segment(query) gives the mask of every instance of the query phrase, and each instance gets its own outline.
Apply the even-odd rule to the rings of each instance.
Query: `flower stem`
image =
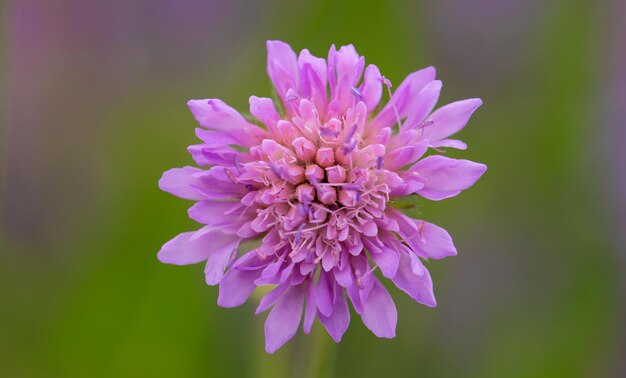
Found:
[[[336,346],[325,332],[322,326],[318,323],[315,323],[313,328],[312,333],[309,337],[311,340],[308,352],[307,365],[304,372],[304,378],[319,378],[317,377],[332,378],[334,375],[334,367]]]

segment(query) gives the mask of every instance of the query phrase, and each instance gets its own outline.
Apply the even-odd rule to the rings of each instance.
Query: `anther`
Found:
[[[361,99],[362,97],[362,93],[355,87],[350,87],[350,90],[353,95],[358,99]]]
[[[268,162],[268,165],[273,173],[279,178],[281,179],[283,178],[282,169],[283,168],[278,167],[274,164],[272,162]]]
[[[383,165],[383,157],[378,157],[376,160],[376,165],[377,169],[382,169]]]
[[[241,175],[241,169],[238,157],[237,155],[234,155],[234,161],[236,169],[239,175]]]

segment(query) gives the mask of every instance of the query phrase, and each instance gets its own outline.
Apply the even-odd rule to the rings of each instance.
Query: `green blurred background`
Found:
[[[625,1],[460,0],[423,2],[310,1],[282,3],[277,1],[55,1],[18,0],[0,3],[0,108],[1,135],[0,218],[0,377],[532,377],[626,377],[625,289],[626,171],[626,30]],[[254,316],[255,301],[233,310],[216,306],[217,288],[205,286],[201,266],[176,267],[159,264],[155,256],[161,245],[175,235],[198,227],[185,216],[189,203],[158,191],[157,181],[163,170],[193,163],[184,148],[194,142],[194,122],[184,103],[190,98],[219,98],[245,112],[249,95],[269,96],[264,40],[280,39],[324,57],[331,43],[351,44],[397,85],[408,72],[434,64],[444,84],[441,103],[480,96],[485,102],[459,137],[470,145],[468,152],[450,154],[486,163],[490,169],[474,188],[451,200],[419,204],[412,213],[449,229],[460,253],[457,257],[429,263],[440,307],[430,310],[392,289],[399,311],[398,336],[393,340],[376,339],[355,315],[343,341],[336,346],[324,332],[298,336],[273,356],[263,352],[263,316]]]

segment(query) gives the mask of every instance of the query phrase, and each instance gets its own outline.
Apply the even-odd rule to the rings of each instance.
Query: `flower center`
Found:
[[[244,173],[237,178],[248,185],[250,198],[241,201],[258,206],[257,217],[251,226],[258,232],[276,233],[280,241],[275,252],[280,255],[282,250],[293,263],[316,264],[321,261],[327,270],[339,264],[342,257],[341,251],[348,251],[355,256],[363,250],[361,235],[376,236],[378,229],[377,220],[383,217],[390,190],[385,183],[383,166],[384,146],[375,144],[370,146],[363,137],[366,113],[364,107],[358,106],[349,110],[341,119],[331,117],[323,123],[318,119],[316,110],[307,118],[299,114],[290,121],[279,121],[277,125],[283,140],[264,140],[250,151],[257,161],[237,165]],[[247,174],[250,170],[257,174]]]

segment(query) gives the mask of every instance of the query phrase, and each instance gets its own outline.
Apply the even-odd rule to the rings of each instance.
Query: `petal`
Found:
[[[398,268],[399,260],[399,256],[398,252],[393,249],[386,246],[381,247],[381,253],[370,253],[370,256],[376,265],[380,267],[382,272],[385,277],[390,278],[395,276]]]
[[[337,111],[341,113],[351,105],[354,99],[354,95],[351,89],[357,85],[363,72],[365,62],[363,57],[358,54],[353,45],[347,45],[341,47],[338,51],[334,51],[334,45],[331,49],[328,62],[329,66],[329,77],[331,98],[338,106]]]
[[[246,217],[242,217],[243,205],[239,202],[223,202],[211,200],[205,200],[195,203],[188,211],[189,217],[197,222],[211,226],[216,229],[219,229],[223,231],[228,231],[228,233],[235,233],[241,225],[242,219],[246,221]]]
[[[398,234],[405,240],[413,251],[422,257],[426,258],[439,259],[451,256],[455,256],[457,252],[451,237],[448,232],[444,229],[431,223],[421,220],[412,219],[396,209],[388,209],[387,214],[398,222],[399,228]]]
[[[259,143],[263,133],[261,129],[247,122],[243,116],[234,109],[218,99],[201,99],[197,100],[192,100],[188,101],[188,105],[197,122],[203,127],[225,133],[232,137],[239,145],[246,146],[251,146]]]
[[[412,128],[418,127],[423,120],[429,115],[435,106],[439,97],[442,85],[441,80],[433,80],[424,87],[415,98],[408,111],[408,115],[403,127]]]
[[[397,313],[395,305],[389,293],[379,281],[374,278],[374,285],[368,297],[363,303],[363,312],[361,315],[364,323],[377,337],[386,338],[394,338],[397,320]]]
[[[231,135],[226,132],[217,131],[213,130],[209,130],[201,128],[196,128],[195,131],[196,136],[203,141],[206,145],[218,147],[229,146],[227,145],[237,144],[237,140]]]
[[[289,285],[279,285],[273,289],[262,298],[255,312],[257,315],[265,311],[275,304],[276,302],[289,287]]]
[[[252,293],[256,286],[254,282],[260,275],[263,268],[269,263],[268,259],[262,259],[259,255],[256,249],[245,254],[235,261],[232,266],[225,275],[220,283],[219,290],[219,294],[217,304],[223,307],[235,307],[244,303]]]
[[[200,241],[189,241],[196,232],[186,232],[178,235],[174,238],[166,243],[157,254],[158,260],[164,263],[179,265],[195,264],[206,260],[210,250],[206,247],[208,246]]]
[[[193,187],[199,185],[200,181],[197,174],[205,172],[203,169],[187,166],[182,168],[177,168],[171,169],[163,173],[158,184],[160,189],[181,198],[191,200],[202,200],[206,198],[203,194]]]
[[[273,101],[269,98],[260,98],[252,95],[249,99],[250,109],[250,113],[256,118],[264,124],[273,135],[277,135],[276,123],[281,119],[276,109]]]
[[[396,274],[392,279],[395,285],[416,301],[427,306],[432,307],[436,307],[436,302],[433,291],[433,284],[430,275],[428,271],[419,260],[411,251],[402,251],[400,254],[400,260],[398,269]],[[415,272],[416,270],[419,274]]]
[[[452,239],[448,232],[444,229],[431,223],[424,221],[417,221],[418,234],[412,239],[419,248],[428,258],[439,259],[449,256],[455,256],[457,252]]]
[[[331,289],[329,286],[328,273],[322,271],[320,274],[319,279],[315,288],[315,293],[317,305],[321,313],[327,316],[331,316],[333,309],[333,305],[331,295]]]
[[[396,171],[407,165],[410,165],[422,157],[427,150],[429,145],[427,140],[413,145],[401,147],[387,154],[384,159],[384,166],[386,170]]]
[[[320,321],[335,342],[340,342],[341,339],[348,327],[350,322],[350,315],[347,302],[341,286],[335,283],[334,285],[334,298],[332,315],[328,317],[322,314],[318,314]]]
[[[347,267],[343,269],[341,269],[337,268],[333,269],[333,274],[336,281],[342,286],[346,288],[352,286],[353,282],[351,273],[350,269]]]
[[[301,286],[290,286],[276,303],[266,320],[265,324],[266,352],[272,354],[294,336],[300,323],[302,312],[304,292]]]
[[[483,103],[480,99],[474,98],[453,102],[438,109],[427,119],[433,123],[425,127],[423,137],[432,141],[438,141],[456,133],[466,125],[474,111]]]
[[[390,127],[398,122],[396,112],[397,111],[402,120],[408,115],[412,101],[421,91],[427,84],[434,80],[436,72],[433,67],[428,67],[410,74],[405,79],[395,91],[391,99],[370,124],[370,130],[376,132],[381,129],[386,127]],[[394,111],[394,104],[396,109]]]
[[[231,307],[236,307],[244,303],[250,296],[256,287],[254,282],[260,275],[260,270],[243,270],[231,268],[224,276],[219,285],[219,294],[217,302],[219,306],[230,308]]]
[[[306,293],[306,303],[304,319],[303,326],[303,330],[305,334],[309,334],[311,330],[312,326],[314,322],[317,308],[316,305],[316,297],[314,287],[311,280],[308,285]]]
[[[300,93],[302,97],[310,99],[316,107],[318,111],[324,113],[327,101],[327,65],[325,59],[313,56],[307,49],[303,49],[298,58],[298,63],[300,78]]]
[[[236,252],[241,239],[235,235],[227,235],[217,230],[203,237],[207,240],[207,248],[211,251],[208,256],[206,265],[204,270],[206,283],[209,285],[214,285],[219,284],[223,277],[227,266]]]
[[[284,100],[289,89],[298,92],[298,68],[296,55],[289,45],[281,41],[270,41],[266,41],[267,53],[267,71],[270,78],[280,97]]]
[[[162,247],[157,256],[160,261],[164,263],[179,265],[195,264],[209,259],[214,255],[220,256],[226,252],[230,258],[230,254],[235,249],[240,239],[232,236],[226,235],[219,231],[202,232],[202,235],[197,232],[188,232],[180,234],[168,242]]]
[[[243,160],[243,154],[232,148],[227,145],[217,146],[212,146],[204,144],[199,144],[197,145],[192,145],[187,148],[188,151],[192,156],[197,165],[202,166],[222,165],[229,166],[234,166],[236,161],[240,161]]]
[[[380,101],[382,94],[382,76],[377,66],[370,64],[365,70],[363,83],[360,90],[363,97],[363,100],[367,106],[368,112],[372,112],[376,107]]]
[[[468,160],[448,158],[440,155],[436,155],[425,158],[414,165],[409,171],[419,173],[420,181],[424,182],[424,187],[416,192],[421,196],[433,200],[440,200],[458,195],[462,191],[467,189],[473,185],[483,174],[487,170],[487,166],[483,164],[473,162]]]
[[[244,185],[236,182],[234,178],[236,174],[235,168],[229,168],[220,166],[216,166],[207,171],[203,171],[195,175],[198,179],[197,183],[192,184],[192,188],[204,195],[204,199],[210,199],[223,200],[236,198],[239,199],[244,196],[247,192]]]
[[[431,141],[431,147],[436,148],[442,148],[440,147],[449,148],[453,148],[461,150],[466,150],[467,148],[467,144],[459,140],[451,139],[442,139],[444,140],[435,141]]]
[[[191,99],[187,104],[197,122],[204,128],[222,131],[229,131],[232,129],[244,128],[248,122],[234,109],[218,99]]]

